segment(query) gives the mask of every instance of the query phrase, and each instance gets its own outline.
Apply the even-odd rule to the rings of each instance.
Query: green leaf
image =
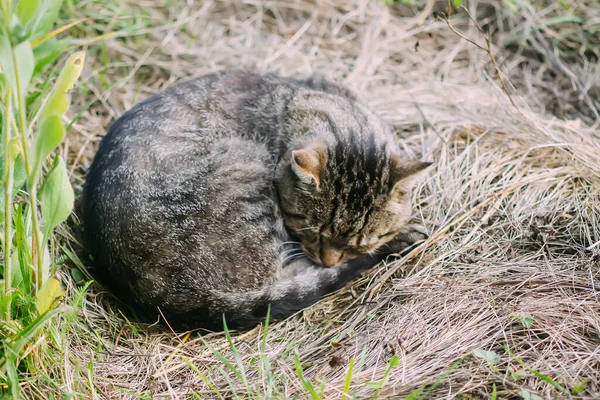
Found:
[[[533,317],[530,316],[525,314],[511,314],[511,316],[512,316],[520,321],[524,328],[529,329],[533,326],[534,321]]]
[[[521,369],[509,368],[508,370],[510,373],[512,379],[514,380],[518,380],[522,378],[524,378],[528,376],[527,372],[523,369]]]
[[[2,72],[0,70],[0,94],[3,97],[6,90],[9,87],[6,75]]]
[[[20,330],[17,335],[9,340],[4,340],[4,349],[6,364],[8,366],[14,367],[14,372],[16,372],[20,360],[19,356],[26,344],[30,343],[37,332],[53,317],[57,314],[59,310],[54,310],[40,315],[31,323],[23,329]],[[17,397],[13,396],[12,398],[18,398],[19,385],[17,375],[13,381],[12,389],[17,393]],[[10,382],[9,378],[9,386],[11,386]]]
[[[59,155],[55,166],[40,189],[39,197],[41,202],[42,216],[44,224],[44,238],[48,238],[53,229],[68,218],[73,208],[74,202],[74,195],[72,187],[69,181],[67,170],[64,162]]]
[[[10,394],[13,399],[17,399],[21,398],[20,393],[19,378],[17,370],[18,362],[18,355],[12,354],[11,349],[6,347],[5,346],[4,352],[6,355],[6,360],[5,365],[7,381],[9,389]]]
[[[64,293],[59,281],[55,278],[50,278],[44,283],[38,292],[36,296],[36,307],[38,311],[39,315],[41,315],[52,309],[56,303],[58,301],[63,297]]]
[[[30,43],[27,41],[21,43],[13,49],[7,34],[0,34],[0,65],[6,77],[7,83],[16,93],[17,83],[17,74],[18,72],[21,92],[22,97],[24,98],[30,81],[32,76],[34,65],[34,58]]]
[[[0,65],[3,74],[7,83],[10,87],[13,87],[14,75],[14,68],[12,60],[12,46],[9,37],[3,29],[3,24],[0,28]]]
[[[561,15],[563,16],[558,16],[550,18],[544,21],[539,25],[546,27],[547,27],[558,24],[567,23],[572,23],[581,25],[585,23],[586,22],[582,19],[576,16],[572,15]]]
[[[548,376],[543,374],[536,370],[528,366],[519,358],[514,355],[510,350],[506,344],[504,346],[507,353],[512,357],[522,366],[535,376],[547,383],[551,385],[564,394],[568,394],[569,392],[568,390]]]
[[[344,382],[344,387],[342,395],[342,400],[345,400],[350,399],[350,387],[352,379],[353,370],[354,364],[354,358],[350,357],[349,361],[349,365],[347,370],[346,375]]]
[[[68,41],[64,40],[51,39],[42,43],[34,48],[33,50],[36,63],[34,70],[34,77],[42,72],[43,72],[48,65],[52,64],[64,53],[68,46]]]
[[[22,154],[18,154],[13,167],[13,195],[15,195],[17,191],[21,189],[26,181],[27,177],[25,166],[24,158],[23,158]]]
[[[15,231],[15,251],[12,255],[16,255],[18,259],[18,263],[13,263],[13,270],[15,269],[14,265],[19,265],[23,281],[22,287],[29,291],[33,281],[33,273],[31,255],[31,240],[28,240],[27,233],[27,221],[29,220],[23,213],[23,203],[17,205],[13,216],[13,220]]]
[[[36,16],[36,20],[35,24],[32,29],[32,39],[34,40],[44,36],[51,30],[54,23],[57,19],[60,8],[63,0],[44,0],[41,5]]]
[[[17,45],[13,50],[16,60],[16,64],[15,66],[18,70],[20,84],[21,94],[24,100],[32,76],[35,62],[30,42],[25,41]]]
[[[418,388],[413,390],[403,399],[406,400],[416,400],[420,399],[424,390],[426,386],[427,385],[423,384]]]
[[[533,318],[528,316],[524,316],[521,320],[522,323],[524,327],[528,329],[532,327],[534,322]]]
[[[544,400],[543,398],[535,394],[530,393],[529,391],[525,389],[521,389],[519,393],[520,396],[525,400]]]
[[[68,92],[72,89],[76,81],[80,75],[84,65],[85,57],[85,52],[77,52],[70,56],[59,76],[48,98],[48,100],[44,108],[41,113],[41,119],[43,120],[53,113],[62,116],[68,110],[69,104]]]
[[[29,177],[30,185],[33,185],[36,180],[45,159],[55,150],[65,137],[65,129],[59,115],[53,114],[44,119],[41,124],[38,132],[34,137],[30,154],[31,175]]]
[[[71,268],[70,272],[71,274],[71,276],[75,284],[78,285],[82,284],[85,282],[85,278],[81,271],[77,268]]]
[[[365,384],[372,387],[376,389],[375,393],[373,394],[372,399],[376,399],[379,395],[379,391],[388,383],[390,372],[398,365],[400,360],[398,356],[394,354],[390,359],[388,366],[385,371],[381,380],[377,382],[366,382]]]
[[[578,395],[584,392],[587,388],[587,386],[590,380],[590,378],[584,378],[580,383],[576,385],[571,389],[571,393],[574,395]]]
[[[14,157],[15,153],[19,149],[15,146],[11,146],[9,149],[9,157],[12,157],[13,169],[12,199],[25,182],[26,178],[26,173],[23,158],[21,154],[17,155],[16,160]],[[0,211],[0,223],[4,222],[5,189],[4,185],[0,185]],[[0,177],[4,179],[4,153],[0,150]],[[13,145],[18,139],[14,138],[11,141]]]
[[[17,4],[16,10],[16,14],[21,22],[21,24],[25,25],[33,19],[40,4],[40,0],[20,0]]]
[[[492,351],[487,351],[479,349],[477,349],[472,352],[473,356],[478,357],[476,358],[484,359],[488,364],[492,365],[496,364],[500,361],[500,357],[496,352]]]
[[[456,8],[457,8],[463,4],[464,0],[452,0],[451,2],[453,7]]]
[[[294,355],[294,362],[296,373],[302,384],[304,388],[311,396],[313,400],[320,400],[321,398],[310,381],[305,378],[302,366],[297,351]]]
[[[55,150],[65,137],[65,129],[62,123],[60,116],[53,114],[44,119],[40,125],[39,131],[35,136],[31,147],[33,151],[30,154],[30,165],[32,165],[30,178],[30,185],[33,185],[36,180],[43,163],[48,156]]]
[[[11,266],[12,288],[24,289],[24,291],[30,291],[29,287],[23,284],[25,283],[22,271],[23,271],[23,266],[20,265],[19,259],[17,251],[13,251],[10,258]]]
[[[27,177],[26,174],[24,160],[21,154],[17,152],[21,150],[16,146],[12,146],[9,150],[11,161],[13,165],[13,196],[23,185]],[[0,149],[0,177],[4,177],[4,153]],[[11,141],[11,145],[18,143],[18,139],[14,137]],[[3,193],[4,186],[0,186],[0,191],[1,189]]]

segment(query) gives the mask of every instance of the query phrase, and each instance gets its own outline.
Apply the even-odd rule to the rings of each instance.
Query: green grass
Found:
[[[14,398],[20,398],[20,376],[38,376],[45,357],[56,357],[55,349],[61,346],[61,334],[55,323],[60,311],[54,307],[64,294],[60,282],[54,276],[56,272],[56,248],[53,233],[54,229],[69,217],[74,204],[74,194],[70,184],[65,163],[60,155],[51,156],[60,145],[66,134],[62,119],[69,106],[67,94],[83,69],[84,53],[73,53],[59,69],[50,67],[65,51],[65,46],[49,38],[61,1],[18,1],[3,0],[0,4],[2,12],[0,24],[0,82],[2,141],[1,155],[2,194],[2,248],[3,260],[0,296],[1,314],[0,331],[2,335],[0,349],[0,390]],[[49,381],[57,387],[61,383]]]

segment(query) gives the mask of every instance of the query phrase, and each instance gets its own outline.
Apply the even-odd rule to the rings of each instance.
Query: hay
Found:
[[[351,387],[358,399],[373,395],[375,388],[364,383],[381,380],[393,353],[400,358],[378,398],[398,398],[425,384],[438,383],[426,397],[491,396],[494,383],[499,398],[515,397],[524,390],[550,399],[566,395],[521,365],[519,361],[569,391],[586,381],[585,399],[600,395],[600,145],[598,40],[580,33],[600,22],[600,9],[592,2],[574,2],[571,12],[585,21],[584,25],[568,22],[546,23],[562,13],[559,2],[541,2],[513,11],[499,1],[469,2],[469,10],[481,26],[491,32],[491,48],[510,90],[510,99],[504,92],[489,54],[457,35],[433,13],[444,9],[445,1],[389,8],[377,1],[357,0],[235,1],[178,2],[147,0],[122,12],[138,15],[145,26],[136,31],[122,30],[119,39],[106,41],[107,65],[90,53],[83,79],[88,90],[74,98],[73,114],[81,110],[65,149],[73,166],[73,180],[78,186],[108,123],[133,104],[175,82],[232,67],[278,72],[285,75],[305,75],[318,72],[352,87],[399,130],[405,155],[435,161],[435,168],[415,191],[416,217],[427,227],[431,237],[407,256],[373,270],[349,288],[290,319],[269,327],[264,354],[276,372],[273,378],[280,397],[309,397],[293,365],[296,351],[307,378],[329,398],[341,398],[349,357],[356,359]],[[83,301],[81,330],[67,337],[66,365],[93,365],[92,384],[97,396],[108,398],[134,398],[136,393],[161,398],[216,397],[204,379],[187,362],[191,363],[228,397],[233,387],[241,396],[249,390],[267,396],[268,384],[262,368],[251,362],[260,352],[262,327],[233,337],[246,370],[247,386],[195,335],[184,338],[149,328],[139,332],[115,314],[113,300],[95,288]],[[101,4],[83,3],[81,17],[104,17],[90,28],[103,32],[123,22]],[[486,48],[484,37],[464,12],[449,19],[459,33]],[[206,340],[231,360],[235,359],[222,335],[207,336]],[[473,350],[494,351],[500,358],[493,364],[471,354]],[[65,369],[65,390],[78,390],[78,383]]]

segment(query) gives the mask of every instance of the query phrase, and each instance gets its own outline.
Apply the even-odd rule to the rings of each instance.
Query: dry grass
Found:
[[[231,1],[179,2],[144,0],[138,6],[85,1],[73,9],[71,17],[102,17],[79,31],[80,38],[117,29],[119,37],[89,48],[84,88],[74,100],[73,112],[82,112],[72,127],[66,149],[73,168],[73,180],[78,186],[107,124],[136,102],[175,82],[225,68],[247,68],[291,75],[320,73],[351,86],[398,129],[407,156],[435,161],[436,167],[415,192],[417,216],[429,230],[431,238],[403,259],[376,268],[346,291],[317,304],[296,317],[269,327],[262,349],[262,327],[232,337],[244,370],[240,380],[195,333],[187,338],[149,328],[139,331],[114,312],[113,301],[94,286],[83,302],[81,319],[67,338],[64,369],[60,373],[66,391],[78,391],[84,397],[129,398],[216,398],[212,385],[227,399],[234,389],[239,397],[310,397],[295,368],[294,355],[298,356],[304,375],[325,398],[341,398],[351,356],[355,361],[350,388],[357,398],[372,397],[376,389],[364,382],[381,381],[392,354],[399,356],[399,364],[391,370],[378,398],[400,398],[421,386],[437,383],[426,398],[469,396],[489,399],[495,384],[498,399],[527,395],[523,390],[547,398],[569,397],[567,392],[586,382],[581,398],[600,396],[600,233],[600,73],[598,37],[585,31],[600,30],[600,9],[595,1],[575,1],[567,13],[557,1],[539,2],[534,6],[509,6],[493,0],[468,3],[472,14],[483,28],[491,32],[491,46],[515,106],[505,94],[489,54],[456,34],[432,13],[444,9],[445,2],[431,1],[412,8],[362,0]],[[486,48],[484,37],[463,11],[449,20],[458,32]],[[204,338],[240,369],[224,335],[208,335]],[[494,364],[472,354],[473,350],[494,351],[499,357]],[[583,20],[581,24],[554,18],[571,14]]]

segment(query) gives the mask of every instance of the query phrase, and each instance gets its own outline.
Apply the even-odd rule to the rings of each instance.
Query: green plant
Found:
[[[56,267],[54,262],[55,250],[53,230],[67,219],[73,208],[74,197],[64,160],[57,154],[49,164],[49,158],[66,136],[63,117],[69,106],[68,93],[81,73],[85,55],[79,51],[69,58],[52,86],[47,84],[52,78],[41,79],[48,68],[66,49],[66,43],[53,37],[66,28],[51,30],[63,0],[0,0],[0,82],[2,146],[0,150],[0,173],[2,180],[0,191],[3,263],[1,268],[0,311],[0,382],[6,382],[12,397],[18,397],[19,385],[17,377],[21,363],[29,365],[22,354],[26,345],[35,342],[39,346],[44,341],[37,341],[39,333],[58,312],[54,309],[63,292],[59,281],[53,277]]]

